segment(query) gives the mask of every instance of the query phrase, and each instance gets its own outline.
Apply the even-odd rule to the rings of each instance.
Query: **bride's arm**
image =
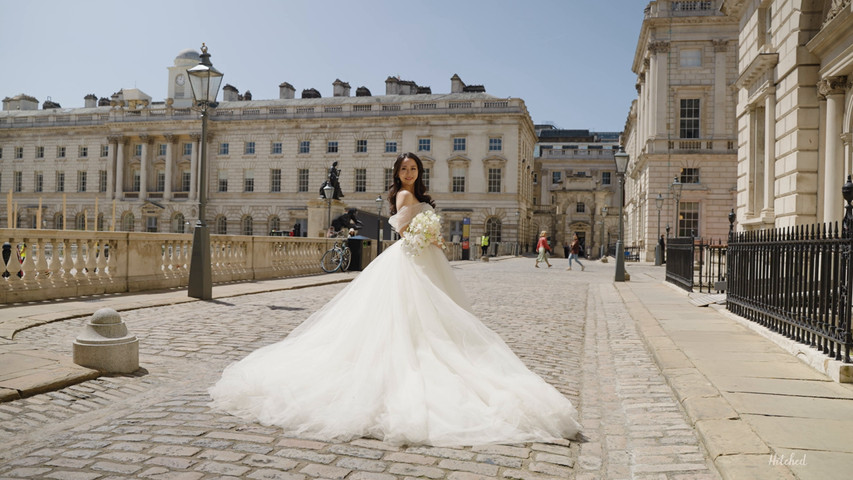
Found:
[[[396,196],[396,204],[397,212],[401,212],[404,207],[410,207],[418,204],[416,199],[412,193],[406,190],[400,190]],[[401,236],[407,230],[408,226],[408,220],[405,226],[398,232]]]

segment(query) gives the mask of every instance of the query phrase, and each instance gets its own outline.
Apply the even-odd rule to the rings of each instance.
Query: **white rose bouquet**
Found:
[[[426,210],[413,218],[405,231],[402,241],[402,246],[405,252],[414,256],[418,255],[429,245],[434,243],[444,249],[444,245],[441,234],[440,216],[436,215],[432,210]]]

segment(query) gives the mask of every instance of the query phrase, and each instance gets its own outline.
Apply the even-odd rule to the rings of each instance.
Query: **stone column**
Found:
[[[726,138],[727,88],[726,75],[727,71],[726,64],[727,44],[728,40],[712,40],[715,52],[714,91],[713,132],[711,138]]]
[[[775,144],[776,136],[775,127],[776,123],[775,114],[776,105],[775,88],[771,87],[767,89],[765,98],[764,141],[764,184],[763,207],[761,211],[761,215],[766,220],[774,215],[775,187]]]
[[[652,133],[654,137],[664,136],[668,133],[667,122],[670,113],[667,108],[669,96],[668,73],[668,55],[670,47],[669,42],[661,41],[657,42],[650,42],[649,49],[653,54],[654,85],[652,94],[653,110],[653,129]]]
[[[118,140],[117,146],[116,165],[115,197],[120,200],[123,199],[124,166],[125,160],[125,147],[128,143],[127,137],[123,137]]]
[[[198,166],[200,151],[200,145],[201,133],[194,133],[189,135],[193,141],[193,151],[191,156],[190,179],[190,183],[189,200],[197,200]]]
[[[820,94],[826,97],[826,116],[824,170],[824,209],[823,222],[840,222],[843,216],[843,209],[844,203],[840,187],[843,183],[843,155],[841,146],[842,119],[844,107],[843,102],[847,86],[847,76],[824,78],[818,84],[818,90]]]
[[[150,151],[150,147],[153,143],[153,138],[149,135],[141,135],[140,138],[142,142],[142,149],[140,161],[140,176],[139,199],[143,201],[147,199],[147,184],[148,180],[147,176],[148,172],[147,166],[148,162],[148,156]]]
[[[171,200],[172,192],[172,185],[174,146],[176,142],[176,136],[172,134],[165,134],[166,143],[165,176],[163,199],[165,201]]]
[[[111,149],[107,167],[107,186],[106,199],[111,200],[115,198],[116,190],[116,170],[118,158],[117,155],[118,147],[122,140],[122,137],[118,135],[111,135],[107,137],[109,148]]]
[[[645,74],[643,89],[643,108],[644,116],[641,122],[642,123],[643,133],[642,139],[643,145],[647,145],[648,140],[651,134],[651,98],[651,88],[653,84],[653,73],[650,67],[651,63],[649,58],[647,58],[643,61]]]

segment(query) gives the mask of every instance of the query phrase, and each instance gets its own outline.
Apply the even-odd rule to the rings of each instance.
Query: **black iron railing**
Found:
[[[853,240],[848,228],[843,235],[836,224],[832,225],[799,226],[781,229],[734,233],[730,234],[727,256],[727,307],[731,312],[753,321],[796,341],[813,347],[836,359],[850,363],[851,337],[851,286],[852,282],[851,251]]]
[[[707,242],[701,239],[697,239],[694,243],[694,282],[693,289],[702,292],[722,292],[726,290],[727,245],[721,240],[711,240]]]
[[[694,280],[694,237],[676,237],[669,239],[666,245],[666,281],[674,284],[688,291],[692,291]]]

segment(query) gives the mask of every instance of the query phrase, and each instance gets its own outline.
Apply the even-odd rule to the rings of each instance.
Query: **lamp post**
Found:
[[[671,187],[674,196],[675,202],[675,236],[679,237],[680,225],[679,211],[680,207],[680,198],[682,191],[683,187],[683,183],[680,182],[676,175],[673,180]]]
[[[377,207],[377,257],[381,252],[382,233],[381,222],[381,215],[384,203],[384,201],[380,193],[375,200]]]
[[[661,211],[663,204],[664,200],[660,192],[655,199],[655,204],[657,208],[658,213],[657,220],[657,229],[655,253],[655,265],[658,266],[662,265],[663,253],[660,243],[660,223]]]
[[[331,205],[332,197],[334,193],[334,187],[332,187],[330,183],[327,182],[323,189],[324,194],[327,201],[327,232],[332,228],[331,220]],[[328,238],[328,232],[327,235]]]
[[[619,236],[616,247],[616,268],[614,281],[621,282],[625,282],[624,247],[623,215],[624,191],[624,178],[629,160],[629,156],[621,146],[620,149],[614,156],[617,173],[620,181],[619,188]]]
[[[607,246],[605,242],[606,218],[608,210],[608,206],[604,206],[601,210],[602,220],[602,226],[600,236],[601,236],[600,247],[600,258],[604,258],[607,252]]]
[[[199,159],[199,189],[198,220],[194,230],[188,284],[188,296],[205,300],[212,299],[212,285],[210,243],[209,229],[205,222],[205,211],[207,200],[206,156],[208,108],[215,108],[217,104],[216,99],[224,74],[218,71],[212,66],[206,45],[202,43],[201,63],[187,70],[195,104],[200,108],[202,121],[201,148]]]

